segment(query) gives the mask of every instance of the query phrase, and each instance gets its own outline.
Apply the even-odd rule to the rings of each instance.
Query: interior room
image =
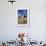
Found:
[[[45,42],[46,44],[46,1],[44,0],[12,0],[16,2],[10,2],[7,0],[0,0],[0,43],[4,41],[6,42],[7,41],[19,39],[22,39],[18,37],[18,34],[22,32],[23,32],[31,38],[31,40],[36,40],[39,44],[41,40],[42,42],[43,40],[43,44]],[[26,24],[25,26],[21,25],[21,27],[19,24],[19,27],[16,23],[17,19],[16,18],[17,16],[15,15],[19,15],[15,12],[17,11],[15,10],[19,8],[24,8],[22,9],[27,8],[29,9],[29,13],[28,16],[29,14],[28,18],[29,16],[28,21],[29,22],[26,27]],[[21,46],[23,46],[22,44]],[[29,25],[29,26],[28,27],[28,25]],[[21,36],[21,35],[20,34],[20,36]],[[23,38],[23,37],[22,36],[22,38]],[[26,41],[26,38],[25,39]],[[27,46],[27,45],[26,44],[26,46]],[[32,44],[32,46],[33,46],[33,45]],[[38,44],[38,46],[39,46],[39,45]]]

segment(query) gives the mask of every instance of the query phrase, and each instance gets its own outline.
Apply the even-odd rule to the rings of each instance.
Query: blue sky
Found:
[[[18,10],[18,16],[27,16],[27,10]]]

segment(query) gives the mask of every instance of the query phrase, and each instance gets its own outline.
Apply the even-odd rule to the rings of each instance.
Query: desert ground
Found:
[[[27,24],[27,16],[18,16],[18,24]]]

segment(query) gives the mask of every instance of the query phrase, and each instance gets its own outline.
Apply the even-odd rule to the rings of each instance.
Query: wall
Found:
[[[45,34],[46,36],[46,30],[45,32],[46,28],[46,20],[45,22],[46,18],[45,14],[46,16],[45,11],[43,7],[45,4],[44,5],[43,0],[17,0],[16,4],[15,2],[13,6],[12,4],[7,2],[7,0],[0,0],[0,40],[12,40],[10,39],[15,40],[15,38],[16,38],[18,33],[21,32],[25,32],[30,34],[32,39],[35,40],[39,41],[42,40],[46,40]],[[16,27],[16,12],[15,14],[16,8],[20,8],[21,7],[26,8],[30,8],[32,10],[30,10],[32,13],[32,18],[31,16],[31,12],[30,15],[30,19],[31,17],[30,22],[30,27]]]

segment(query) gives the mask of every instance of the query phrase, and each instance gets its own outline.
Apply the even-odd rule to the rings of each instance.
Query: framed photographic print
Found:
[[[19,26],[29,26],[29,9],[27,8],[17,8],[16,11],[16,25]]]

